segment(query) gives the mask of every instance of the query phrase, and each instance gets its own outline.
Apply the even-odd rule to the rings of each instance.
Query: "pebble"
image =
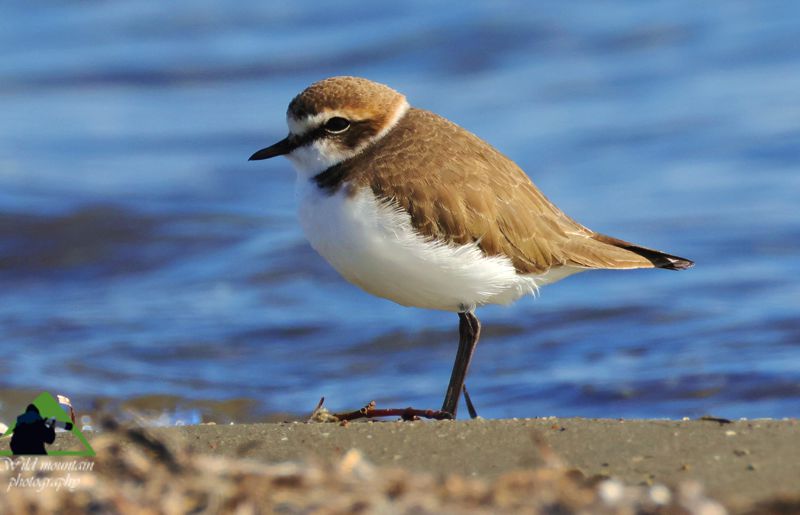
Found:
[[[618,480],[610,479],[602,482],[598,488],[598,493],[603,501],[608,504],[615,504],[622,498],[624,491],[624,486]]]
[[[652,501],[656,504],[661,505],[665,505],[669,503],[671,499],[671,494],[669,490],[666,486],[662,485],[656,485],[650,488],[649,495]]]

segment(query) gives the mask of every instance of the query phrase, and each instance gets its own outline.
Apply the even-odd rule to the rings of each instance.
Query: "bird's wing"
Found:
[[[571,219],[550,202],[536,187],[519,167],[480,138],[439,116],[424,110],[412,109],[386,136],[354,158],[340,178],[371,188],[378,197],[392,200],[409,213],[413,227],[423,235],[437,240],[459,244],[476,242],[486,255],[508,255],[519,273],[540,274],[554,267],[567,265],[588,268],[646,268],[655,266],[652,260],[610,241],[631,245],[611,238],[603,242],[602,237]]]

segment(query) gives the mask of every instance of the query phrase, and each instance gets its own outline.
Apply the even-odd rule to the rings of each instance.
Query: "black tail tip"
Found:
[[[657,265],[659,269],[660,268],[671,270],[685,270],[693,267],[695,262],[687,259],[674,256],[665,256],[664,262]]]

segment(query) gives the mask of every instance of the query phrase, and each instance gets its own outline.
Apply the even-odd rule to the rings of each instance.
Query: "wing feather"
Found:
[[[337,166],[345,168],[342,180],[370,188],[379,197],[393,200],[409,213],[412,225],[422,234],[433,239],[458,244],[476,242],[487,256],[507,255],[520,274],[541,274],[554,267],[569,266],[588,268],[647,268],[659,265],[632,249],[643,249],[652,253],[658,252],[597,234],[568,217],[543,195],[516,164],[478,137],[439,116],[427,111],[412,108],[387,135],[355,157]],[[628,249],[613,242],[623,242]]]

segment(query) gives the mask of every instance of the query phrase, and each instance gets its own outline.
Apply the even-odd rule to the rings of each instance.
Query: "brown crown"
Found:
[[[404,101],[405,97],[388,86],[362,78],[345,76],[323,79],[311,85],[292,100],[286,113],[298,120],[308,116],[312,116],[324,111],[343,111],[362,114],[366,117],[393,112],[398,103]]]

